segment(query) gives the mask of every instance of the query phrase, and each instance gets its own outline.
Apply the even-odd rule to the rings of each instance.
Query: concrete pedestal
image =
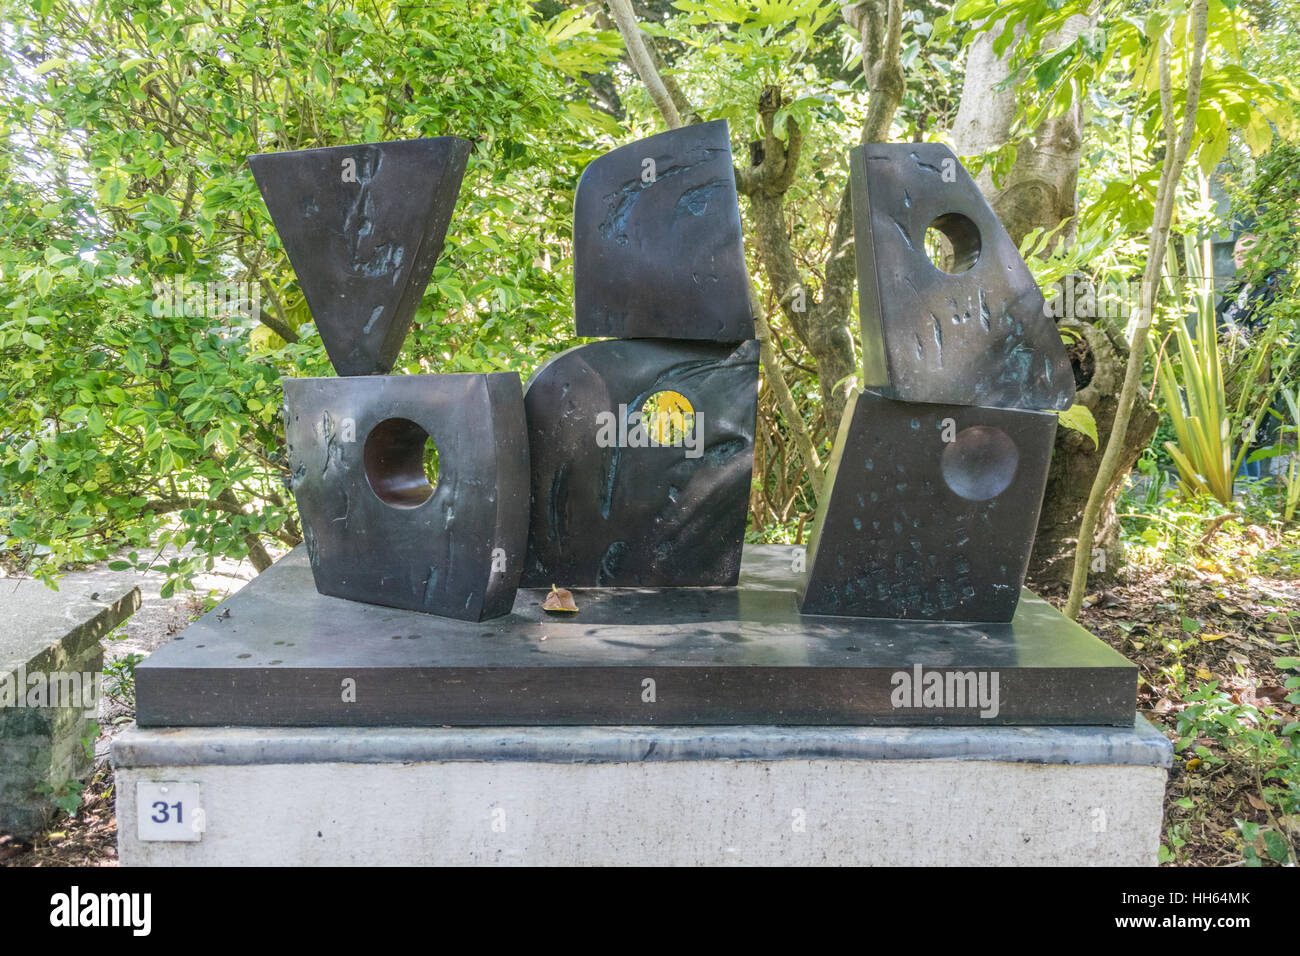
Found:
[[[359,865],[404,864],[661,865],[770,864],[945,865],[1153,865],[1159,844],[1165,776],[1173,752],[1168,741],[1140,717],[1132,727],[768,727],[240,728],[131,729],[113,744],[122,865]],[[192,842],[141,841],[137,826],[136,787],[143,781],[199,785],[202,838]]]

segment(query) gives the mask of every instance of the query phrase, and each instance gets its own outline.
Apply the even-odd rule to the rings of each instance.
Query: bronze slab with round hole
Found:
[[[943,621],[1003,622],[1012,620],[1023,583],[1044,492],[1056,428],[1055,414],[1024,410],[898,402],[868,391],[850,397],[827,475],[826,488],[809,541],[800,608],[806,614]]]
[[[862,384],[898,400],[1015,408],[1064,410],[1072,404],[1075,388],[1070,362],[1054,322],[1044,311],[1044,299],[1017,248],[972,179],[948,147],[931,143],[872,143],[849,152],[865,380]],[[926,250],[927,233],[939,237],[946,256],[936,265]]]
[[[286,435],[291,485],[298,504],[307,552],[317,588],[322,594],[474,621],[510,612],[523,563],[529,515],[529,456],[521,385],[516,373],[284,378]],[[430,480],[435,451],[438,472]]]

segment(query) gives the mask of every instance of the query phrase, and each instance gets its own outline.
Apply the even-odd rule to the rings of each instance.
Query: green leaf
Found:
[[[42,351],[45,347],[45,340],[39,335],[35,333],[24,331],[21,336],[24,343],[30,348],[37,351]]]
[[[38,450],[38,446],[34,439],[29,439],[19,450],[19,460],[18,467],[20,472],[25,472],[30,469]]]
[[[1285,837],[1275,830],[1270,829],[1263,832],[1262,836],[1266,851],[1271,859],[1280,863],[1288,862],[1290,854],[1289,845]]]
[[[1096,422],[1092,412],[1087,406],[1076,402],[1067,409],[1058,413],[1058,422],[1064,427],[1081,433],[1090,438],[1094,444],[1094,449],[1098,448],[1098,435]]]
[[[114,206],[118,205],[125,199],[127,190],[127,183],[120,177],[115,176],[108,181],[105,187],[104,196],[108,204]]]

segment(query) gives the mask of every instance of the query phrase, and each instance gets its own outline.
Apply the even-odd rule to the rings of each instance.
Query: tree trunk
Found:
[[[1063,587],[1070,581],[1080,522],[1114,421],[1128,353],[1120,350],[1100,327],[1067,318],[1059,324],[1078,333],[1082,338],[1068,346],[1076,378],[1077,402],[1089,408],[1096,420],[1099,443],[1072,429],[1058,428],[1036,540],[1030,563],[1030,579],[1036,586]],[[1106,496],[1106,505],[1099,520],[1093,546],[1094,581],[1110,579],[1123,563],[1123,549],[1115,502],[1123,482],[1158,427],[1159,411],[1140,394],[1129,424],[1118,468]]]
[[[751,145],[750,164],[736,167],[737,190],[750,199],[750,213],[755,227],[754,244],[787,325],[813,358],[821,390],[822,410],[829,435],[836,435],[848,394],[858,375],[853,330],[857,320],[852,306],[856,277],[850,185],[844,184],[825,266],[820,298],[813,300],[795,258],[786,221],[786,194],[794,180],[804,134],[796,122],[787,119],[783,143],[773,122],[783,97],[779,86],[763,89],[757,106],[764,137]],[[841,0],[842,18],[859,34],[863,70],[870,96],[860,143],[886,140],[892,119],[902,100],[905,86],[900,54],[904,7],[902,0]]]
[[[1040,124],[1032,136],[1018,141],[1015,163],[1003,181],[995,185],[990,166],[984,166],[975,179],[1017,246],[1036,226],[1048,231],[1068,222],[1057,241],[1068,243],[1073,240],[1078,174],[1082,142],[1082,104],[1075,102],[1066,113]],[[1010,63],[993,52],[993,43],[999,31],[995,28],[981,32],[969,48],[963,91],[952,133],[955,151],[962,157],[976,156],[1010,143],[1017,106],[1015,88],[997,89],[1010,76]],[[1072,16],[1061,31],[1043,41],[1044,51],[1058,49],[1074,41],[1092,23],[1087,16]]]

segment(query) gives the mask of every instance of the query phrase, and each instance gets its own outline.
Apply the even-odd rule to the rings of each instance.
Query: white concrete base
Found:
[[[1168,744],[1144,723],[1134,730],[1095,728],[886,729],[873,728],[569,728],[330,731],[248,730],[131,731],[116,749],[120,861],[124,865],[372,865],[395,864],[663,865],[771,864],[894,865],[1153,865],[1159,844]],[[198,843],[141,842],[136,834],[136,782],[143,780],[199,783],[207,829]],[[927,756],[950,740],[960,734],[968,748],[965,756]],[[596,763],[574,762],[583,743]],[[1067,762],[1072,740],[1077,759],[1113,762]],[[583,738],[605,734],[604,746]],[[817,750],[845,755],[803,756]]]

